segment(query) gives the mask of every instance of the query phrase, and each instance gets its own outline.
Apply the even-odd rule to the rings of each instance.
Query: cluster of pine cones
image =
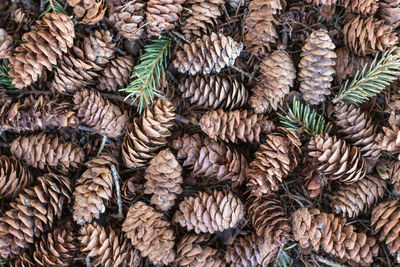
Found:
[[[0,87],[0,262],[15,266],[268,266],[337,266],[341,264],[387,266],[399,260],[400,246],[400,174],[400,83],[396,81],[385,91],[361,106],[332,100],[343,84],[384,52],[394,48],[399,41],[396,30],[400,25],[400,0],[210,0],[66,0],[56,1],[22,0],[0,0],[0,59],[10,68],[0,79],[11,79],[11,85]],[[172,55],[164,75],[158,73],[160,82],[152,102],[140,113],[120,90],[130,85],[132,69],[137,65],[146,45],[163,36],[171,36]],[[306,136],[302,126],[297,130],[282,127],[277,114],[296,99],[318,111],[334,126],[331,132]],[[60,5],[68,14],[55,12]]]

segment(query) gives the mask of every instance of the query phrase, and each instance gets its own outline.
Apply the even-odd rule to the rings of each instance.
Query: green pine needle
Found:
[[[283,249],[280,249],[279,254],[276,258],[275,262],[274,267],[288,267],[292,265],[292,260],[290,256],[288,255],[288,251],[289,251],[298,245],[296,243],[292,245]]]
[[[4,87],[12,89],[16,88],[15,87],[12,83],[12,78],[8,73],[10,69],[8,66],[8,62],[5,58],[2,63],[1,65],[0,63],[0,87]]]
[[[145,53],[141,56],[139,65],[135,66],[131,77],[132,81],[128,87],[120,90],[130,94],[126,97],[133,99],[133,102],[138,101],[138,111],[141,113],[144,107],[150,104],[153,100],[155,90],[159,89],[165,76],[165,71],[167,67],[168,60],[171,54],[171,50],[172,38],[163,36],[160,40],[155,40],[150,44],[145,47]]]
[[[294,98],[291,108],[287,103],[287,111],[281,109],[282,113],[278,113],[280,120],[281,124],[288,129],[298,131],[298,130],[303,131],[309,135],[314,136],[318,134],[329,133],[332,127],[332,125],[328,122],[327,122],[323,116],[318,114],[316,111],[311,109],[309,105],[304,104]]]
[[[50,12],[56,13],[59,14],[63,14],[68,15],[68,14],[64,8],[58,1],[54,0],[45,0],[45,5],[47,5],[47,7],[45,11],[41,14],[40,13],[40,17],[41,17]]]
[[[370,65],[366,64],[361,71],[358,71],[354,78],[345,82],[337,96],[333,99],[333,103],[339,103],[348,102],[357,105],[359,105],[380,93],[395,80],[400,76],[400,53],[396,52],[394,48],[385,52],[378,61],[378,54]]]

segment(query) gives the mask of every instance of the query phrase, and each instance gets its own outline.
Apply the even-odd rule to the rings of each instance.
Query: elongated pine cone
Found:
[[[392,129],[387,127],[382,127],[383,131],[383,133],[379,133],[376,138],[377,143],[378,142],[379,146],[381,149],[393,154],[396,154],[400,152],[400,130],[396,126]]]
[[[244,155],[232,147],[228,146],[223,142],[217,142],[203,135],[197,133],[192,135],[185,134],[182,138],[178,138],[173,141],[172,147],[178,151],[177,159],[184,159],[183,166],[192,169],[192,174],[196,176],[211,178],[215,178],[219,182],[230,181],[234,183],[233,185],[238,185],[243,183],[245,179],[245,172],[247,165],[247,161]]]
[[[150,164],[145,171],[145,175],[146,183],[144,184],[145,194],[153,194],[150,203],[156,207],[157,209],[166,211],[175,205],[175,200],[179,194],[183,192],[181,185],[183,181],[182,174],[182,168],[174,156],[169,149],[161,150],[150,162]]]
[[[186,0],[148,0],[146,8],[146,26],[148,34],[153,36],[160,37],[163,32],[173,29],[175,27],[174,23],[179,19],[180,14],[183,9],[182,5]]]
[[[173,121],[175,118],[175,108],[169,100],[158,99],[151,104],[139,117],[134,119],[133,124],[127,129],[127,133],[124,138],[124,142],[122,146],[122,155],[126,167],[130,168],[134,168],[146,166],[148,161],[154,157],[160,149],[167,144],[167,139],[171,134],[171,129],[173,126]]]
[[[63,206],[70,202],[71,186],[70,182],[68,178],[49,173],[36,179],[36,185],[27,189],[16,198],[14,202],[10,203],[11,209],[6,211],[0,219],[0,255],[4,258],[17,256],[33,244],[35,239],[40,237],[42,233],[52,228],[55,220],[60,219]]]
[[[234,64],[235,60],[239,55],[242,49],[242,45],[239,44],[230,37],[227,37],[220,33],[219,34],[213,33],[210,36],[206,35],[189,44],[184,44],[184,51],[178,51],[175,59],[173,63],[175,68],[177,68],[180,73],[187,73],[191,75],[200,74],[206,74],[220,72],[223,68]]]
[[[359,16],[357,16],[345,24],[343,30],[344,40],[347,47],[354,53],[358,55],[363,56],[377,53],[375,52],[384,51],[398,43],[398,38],[395,32],[391,26],[385,24],[384,20],[376,20],[372,15],[365,19]]]
[[[174,261],[175,257],[175,252],[173,249],[175,242],[175,237],[169,221],[162,220],[163,214],[154,210],[151,206],[146,205],[144,202],[138,201],[130,207],[122,227],[122,231],[126,232],[126,237],[130,239],[134,247],[141,252],[141,257],[147,257],[154,264],[168,264]]]
[[[110,103],[108,99],[102,97],[98,91],[86,89],[81,90],[74,94],[74,109],[77,113],[77,117],[80,119],[80,123],[94,129],[107,136],[114,138],[120,137],[124,134],[126,125],[128,120],[128,114],[116,105]]]
[[[300,208],[292,214],[292,230],[295,240],[298,241],[301,248],[306,249],[312,248],[317,253],[321,247],[328,253],[343,259],[351,260],[357,263],[363,264],[368,263],[372,263],[374,257],[378,255],[379,246],[375,238],[363,232],[357,232],[353,225],[346,225],[346,219],[337,217],[332,214],[322,212],[317,209]]]
[[[122,232],[116,231],[110,226],[104,227],[94,222],[93,223],[84,225],[80,228],[78,237],[77,238],[80,244],[82,254],[95,258],[93,262],[94,266],[111,266],[115,267],[132,266],[140,266],[141,257],[139,255],[138,251],[132,248],[129,241]]]
[[[337,55],[335,69],[336,67],[336,79],[340,84],[347,79],[355,76],[357,72],[361,70],[366,64],[370,64],[372,62],[372,58],[367,56],[363,57],[358,56],[352,53],[346,47],[342,47],[335,50]]]
[[[4,29],[0,28],[0,59],[8,58],[12,55],[13,40],[12,36],[7,34],[7,33]]]
[[[376,175],[366,175],[365,178],[360,180],[355,183],[348,185],[341,186],[334,194],[331,204],[332,208],[336,214],[340,214],[344,217],[351,218],[355,218],[361,213],[367,212],[383,195],[385,192],[386,186],[386,182]]]
[[[185,197],[179,206],[179,210],[174,214],[174,220],[179,223],[182,227],[186,227],[188,231],[193,230],[198,234],[202,232],[205,233],[213,233],[217,231],[222,231],[236,226],[242,219],[244,215],[244,207],[241,201],[238,197],[234,196],[232,192],[214,190],[213,193],[201,192],[196,196]]]
[[[73,41],[75,37],[74,27],[73,23],[68,16],[63,14],[47,13],[40,20],[36,21],[37,24],[31,27],[31,31],[26,33],[22,37],[22,44],[16,48],[14,53],[10,58],[10,68],[9,75],[13,77],[12,83],[17,88],[21,89],[30,85],[38,80],[42,75],[46,67],[50,72],[64,52],[67,53],[67,49],[73,46]]]
[[[30,186],[33,182],[33,178],[28,170],[27,171],[24,167],[14,156],[8,157],[4,155],[0,155],[0,195],[4,198],[13,198],[23,191],[26,187]]]
[[[296,77],[296,70],[292,59],[284,50],[276,50],[262,60],[260,64],[260,69],[261,75],[257,84],[252,91],[252,94],[249,99],[249,103],[256,113],[263,113],[271,111],[272,109],[276,111],[283,102],[288,94],[293,84]]]
[[[17,158],[23,161],[26,165],[45,170],[44,169],[49,166],[58,171],[65,173],[76,170],[84,161],[84,153],[83,149],[73,142],[63,142],[57,137],[41,133],[41,134],[25,136],[21,136],[14,140],[13,141],[10,146],[10,152]]]
[[[73,11],[76,17],[80,18],[79,22],[83,24],[92,25],[93,25],[102,20],[105,14],[107,6],[105,0],[67,0],[68,5],[72,7],[73,7]]]
[[[243,110],[225,111],[221,109],[204,113],[200,120],[199,124],[203,132],[207,134],[211,138],[215,140],[219,138],[224,141],[236,143],[240,140],[244,142],[260,142],[260,134],[267,134],[274,130],[275,127],[272,121],[269,121],[267,116],[262,114],[257,114],[251,111]]]
[[[178,89],[182,94],[182,98],[189,98],[190,103],[206,109],[216,109],[221,108],[225,110],[233,110],[241,107],[247,103],[248,93],[243,84],[238,79],[226,77],[221,77],[216,75],[208,76],[197,75],[195,76],[190,76],[179,84]]]
[[[391,25],[393,28],[397,28],[400,24],[400,0],[380,0],[379,3],[379,7],[378,16],[386,22],[386,24]]]
[[[110,14],[109,19],[111,23],[121,36],[125,38],[130,40],[134,40],[138,39],[143,35],[144,31],[142,24],[144,17],[144,11],[145,3],[137,1],[130,1],[123,5],[119,6],[112,10]]]
[[[132,58],[128,56],[122,56],[124,57],[119,57],[113,60],[111,60],[107,67],[101,72],[100,71],[99,82],[97,88],[101,91],[116,92],[120,89],[124,88],[127,84],[133,68],[134,63]]]
[[[302,48],[301,59],[298,66],[300,70],[299,75],[300,88],[299,89],[303,96],[304,100],[312,105],[317,105],[325,101],[326,97],[331,94],[330,88],[333,78],[336,54],[334,51],[335,47],[326,30],[321,29],[317,31],[313,31],[304,44]]]
[[[288,174],[296,168],[301,154],[301,142],[296,132],[282,128],[281,128],[276,132],[271,133],[266,136],[266,142],[262,144],[255,154],[255,158],[249,165],[246,171],[246,176],[248,180],[247,184],[253,195],[260,197],[264,194],[267,194],[278,190],[279,185]]]
[[[75,190],[73,194],[74,198],[73,215],[74,221],[79,224],[89,223],[94,219],[99,219],[101,212],[102,214],[105,210],[107,202],[111,200],[113,191],[114,181],[111,170],[111,165],[117,164],[117,160],[111,155],[103,154],[85,163],[87,169],[77,180]]]

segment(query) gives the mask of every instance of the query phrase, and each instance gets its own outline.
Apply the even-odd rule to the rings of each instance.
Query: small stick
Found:
[[[100,155],[100,154],[103,150],[108,139],[106,135],[103,135],[102,138],[102,140],[100,148],[97,154],[97,156]]]
[[[54,0],[49,0],[51,6],[54,14],[55,13],[56,13],[55,7],[53,1]]]
[[[122,203],[120,187],[119,178],[115,165],[112,165],[111,168],[112,173],[115,183],[117,196],[118,204],[118,216],[119,218],[123,218],[123,214]]]
[[[185,124],[191,124],[192,122],[188,119],[182,116],[177,114],[175,119],[178,121],[179,121]]]
[[[187,43],[190,43],[190,41],[183,35],[175,31],[172,31],[172,34],[176,36],[182,40]]]
[[[95,129],[80,125],[76,128],[79,130],[89,132],[98,134],[102,136],[103,136],[105,135],[96,130]]]
[[[244,75],[250,79],[252,79],[252,75],[248,73],[233,65],[228,66],[235,70]]]
[[[340,264],[329,260],[320,256],[316,255],[315,255],[317,260],[322,263],[332,267],[345,267],[345,265]]]

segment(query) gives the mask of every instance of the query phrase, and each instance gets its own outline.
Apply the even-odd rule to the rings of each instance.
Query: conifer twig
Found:
[[[115,165],[113,165],[112,164],[111,169],[115,184],[117,197],[118,207],[118,216],[119,218],[123,218],[122,200],[121,195],[119,175],[118,174]]]

